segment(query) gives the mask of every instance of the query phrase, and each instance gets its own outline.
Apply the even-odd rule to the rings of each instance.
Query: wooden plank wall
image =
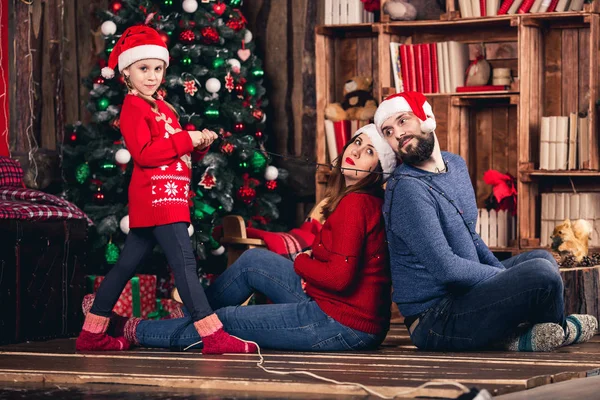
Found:
[[[252,0],[244,2],[242,9],[257,45],[257,54],[263,60],[265,73],[265,83],[269,104],[267,121],[270,138],[266,146],[280,154],[315,158],[316,114],[315,69],[315,27],[321,18],[325,0]],[[315,191],[314,167],[283,160],[276,160],[276,164],[293,171],[290,178],[297,196],[301,198],[313,196]]]
[[[107,8],[109,0],[55,0],[35,1],[30,5],[20,0],[10,0],[9,34],[12,39],[10,46],[10,113],[13,117],[10,121],[10,148],[13,157],[19,159],[26,170],[29,168],[28,153],[36,144],[41,148],[34,159],[45,160],[52,165],[54,176],[58,176],[57,151],[66,124],[81,120],[87,121],[90,117],[85,109],[88,93],[79,83],[89,72],[95,61],[96,48],[90,28],[98,25],[94,11],[98,7]],[[42,176],[37,182],[41,184]]]

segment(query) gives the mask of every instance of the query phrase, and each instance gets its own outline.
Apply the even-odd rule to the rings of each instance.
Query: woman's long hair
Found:
[[[368,193],[379,197],[383,197],[383,177],[381,163],[378,161],[376,168],[357,183],[347,187],[345,181],[341,168],[342,158],[346,150],[361,134],[354,137],[344,145],[342,152],[333,162],[334,166],[327,183],[326,200],[323,206],[322,213],[326,219],[330,215],[331,215],[341,200],[346,194],[355,192],[360,193]],[[351,170],[346,173],[352,173]]]
[[[134,88],[128,76],[123,73],[123,77],[129,92],[136,92],[138,97],[139,97],[146,101],[151,107],[153,111],[158,112],[158,107],[156,101],[158,98],[158,94],[156,91],[152,96],[148,96],[141,93]],[[164,100],[163,100],[166,105],[171,109],[179,120],[179,114],[176,110],[171,104]],[[166,74],[166,64],[163,70]]]

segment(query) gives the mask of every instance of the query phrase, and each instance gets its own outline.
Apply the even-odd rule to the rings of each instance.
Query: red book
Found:
[[[417,72],[417,54],[418,52],[414,44],[408,45],[408,70],[410,73],[410,79],[412,82],[412,92],[419,92],[419,75]]]
[[[521,14],[528,13],[533,5],[535,1],[536,0],[524,0],[517,12],[519,14]]]
[[[430,44],[419,44],[422,61],[423,88],[424,92],[422,93],[433,93],[432,72],[432,65],[430,51]]]
[[[399,51],[401,62],[401,70],[404,88],[405,91],[412,91],[412,83],[408,67],[409,63],[408,56],[408,46],[406,45],[399,46]]]
[[[439,82],[439,74],[438,67],[437,50],[436,43],[430,43],[431,66],[432,80],[432,93],[440,93]]]
[[[420,44],[411,45],[413,49],[415,60],[415,72],[417,80],[417,88],[416,88],[418,92],[425,93],[424,89],[423,62],[422,49]]]
[[[515,0],[504,0],[499,9],[497,15],[503,15],[507,13],[514,1]]]
[[[343,153],[343,148],[347,141],[349,141],[351,137],[351,125],[350,120],[344,120],[338,121],[333,123],[334,127],[335,139],[338,156],[341,156]]]
[[[480,9],[481,17],[485,17],[486,15],[486,0],[479,0],[480,4]]]
[[[559,0],[552,0],[546,12],[554,12],[556,9],[557,3],[558,5]]]
[[[456,88],[456,92],[472,92],[493,91],[502,91],[507,90],[507,87],[503,85],[484,85],[480,86],[460,86]]]

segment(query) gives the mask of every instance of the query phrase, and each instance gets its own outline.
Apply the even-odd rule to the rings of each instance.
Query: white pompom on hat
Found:
[[[426,97],[421,92],[403,92],[388,96],[382,101],[376,111],[374,117],[374,121],[380,134],[382,134],[381,128],[384,122],[393,115],[403,112],[411,112],[417,116],[421,121],[421,131],[425,133],[433,132],[436,128],[435,117],[431,106],[427,101]]]
[[[384,183],[390,177],[396,167],[397,161],[395,153],[391,147],[380,135],[375,125],[373,124],[369,124],[360,128],[353,134],[353,138],[361,134],[367,135],[371,140],[376,151],[377,151],[378,157],[384,173],[383,178]]]
[[[136,62],[145,59],[158,59],[164,61],[168,67],[169,63],[169,52],[167,46],[159,34],[156,30],[146,25],[136,25],[130,27],[125,30],[115,45],[109,57],[107,67],[102,68],[101,73],[104,78],[110,79],[114,77],[115,73],[115,69],[118,64],[119,72]]]

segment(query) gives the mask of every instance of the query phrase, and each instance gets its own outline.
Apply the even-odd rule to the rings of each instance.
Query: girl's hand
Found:
[[[188,131],[193,144],[193,148],[201,150],[210,146],[215,139],[219,137],[215,132],[205,129],[201,131]]]
[[[304,293],[306,293],[306,284],[307,284],[305,280],[302,277],[301,279],[301,287]]]

